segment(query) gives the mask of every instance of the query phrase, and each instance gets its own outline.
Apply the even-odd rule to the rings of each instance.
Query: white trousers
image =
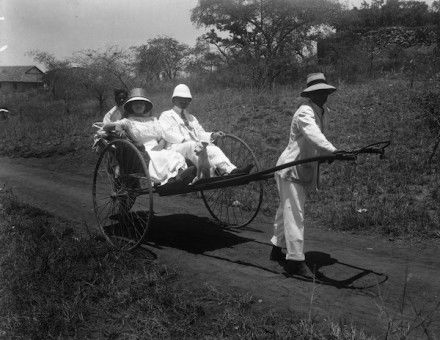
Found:
[[[304,251],[304,209],[306,194],[305,188],[300,184],[282,178],[275,173],[275,178],[280,198],[280,202],[276,214],[274,224],[274,234],[271,240],[272,244],[278,247],[284,247],[284,243],[287,250],[286,255],[286,259],[290,260],[301,261],[305,260]]]
[[[237,167],[232,164],[226,155],[222,151],[220,148],[210,143],[206,148],[208,159],[212,167],[219,170],[222,174],[225,173],[229,173]],[[170,145],[169,149],[177,152],[197,166],[198,164],[198,157],[195,151],[199,143],[195,141],[188,141],[183,143],[173,144]]]

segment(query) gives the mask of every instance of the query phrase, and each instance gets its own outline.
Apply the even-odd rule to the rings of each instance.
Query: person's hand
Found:
[[[218,131],[213,133],[212,134],[212,139],[215,140],[218,138],[221,138],[225,136],[225,133],[222,131]]]
[[[349,151],[343,150],[337,150],[332,153],[336,156],[336,159],[343,160],[354,160],[356,159],[356,155],[355,155]]]

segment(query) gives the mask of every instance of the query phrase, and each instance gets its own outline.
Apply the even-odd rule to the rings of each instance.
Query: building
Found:
[[[38,67],[32,65],[28,66],[0,66],[0,93],[6,93],[27,91],[28,90],[38,88],[42,88],[44,85],[43,78],[45,73],[38,68]]]

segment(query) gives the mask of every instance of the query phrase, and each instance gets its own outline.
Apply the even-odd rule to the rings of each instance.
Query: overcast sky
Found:
[[[25,55],[27,51],[37,49],[52,53],[59,58],[70,57],[74,51],[90,48],[97,49],[113,45],[118,45],[124,48],[143,44],[149,39],[161,35],[167,35],[187,44],[194,45],[197,37],[204,32],[198,29],[190,22],[190,10],[197,5],[198,0],[19,0],[0,0],[0,65],[21,65],[34,64],[32,58]],[[358,6],[363,0],[343,0],[342,2]],[[432,0],[425,1],[432,4]]]

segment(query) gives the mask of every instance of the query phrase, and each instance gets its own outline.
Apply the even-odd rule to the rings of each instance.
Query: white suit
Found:
[[[195,151],[200,142],[211,143],[211,138],[212,132],[206,132],[193,115],[184,110],[183,114],[186,119],[186,123],[180,114],[182,110],[175,106],[173,109],[163,112],[160,116],[159,120],[163,130],[164,138],[168,144],[168,148],[181,154],[197,166],[198,162],[198,157]],[[216,168],[222,173],[229,173],[236,168],[225,155],[220,148],[210,143],[206,148],[209,161],[212,167]]]
[[[306,192],[306,187],[313,188],[318,187],[319,171],[319,165],[315,162],[296,166],[278,171],[275,175],[276,182],[280,197],[280,202],[276,214],[274,224],[274,235],[271,240],[272,244],[279,247],[283,247],[285,242],[287,250],[286,260],[304,261],[304,208]],[[319,107],[309,100],[305,104],[301,105],[294,114],[291,125],[289,143],[277,161],[277,166],[292,161],[333,153],[336,149],[326,138],[323,134],[324,124],[324,110]]]

